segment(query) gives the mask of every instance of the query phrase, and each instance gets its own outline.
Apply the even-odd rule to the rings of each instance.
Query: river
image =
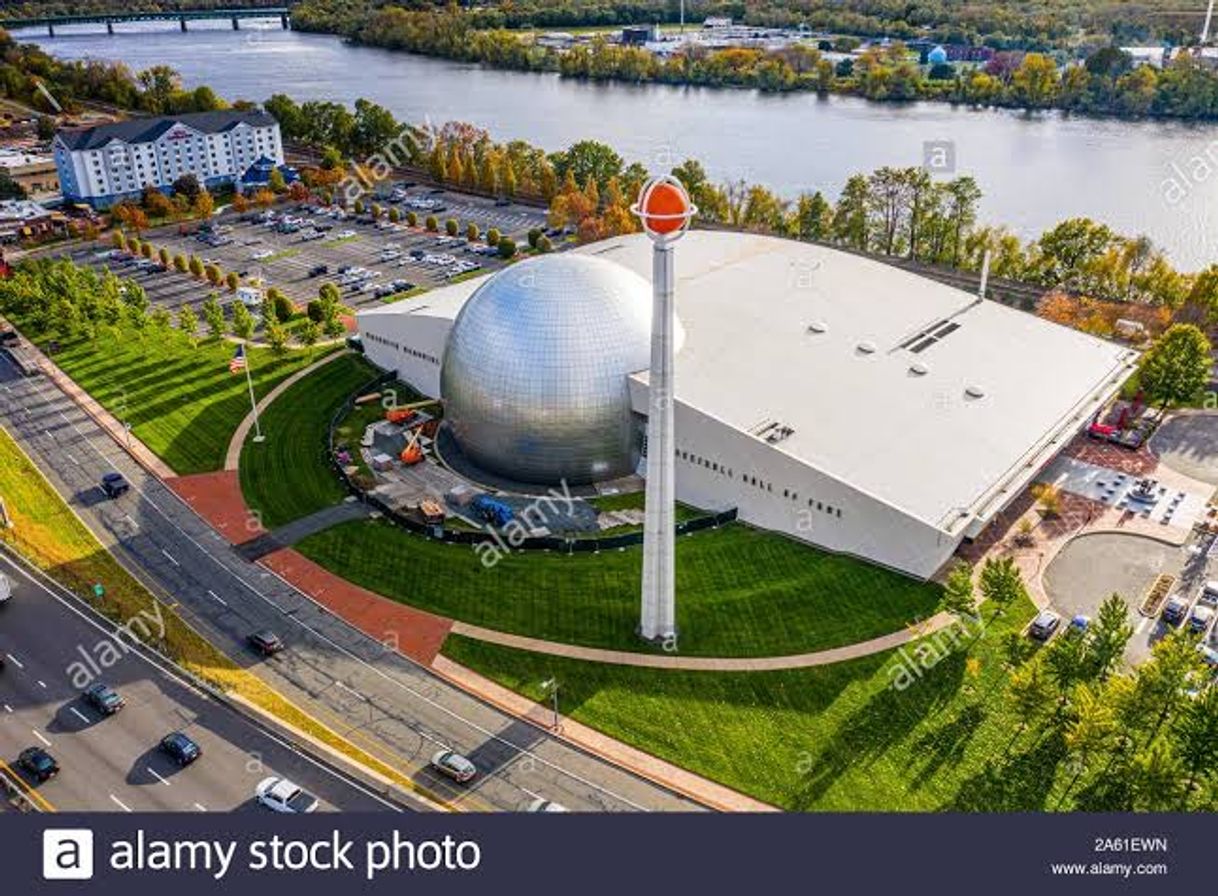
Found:
[[[1194,269],[1218,260],[1218,127],[1167,122],[1134,122],[960,108],[941,103],[879,104],[848,97],[820,98],[812,94],[764,95],[753,91],[584,83],[552,75],[496,71],[458,63],[347,45],[335,37],[283,31],[276,22],[258,21],[235,33],[227,22],[192,23],[187,34],[170,23],[120,24],[112,37],[100,26],[74,26],[49,39],[44,31],[16,32],[17,38],[34,42],[60,57],[123,60],[134,70],[165,62],[181,72],[187,87],[207,83],[225,97],[261,100],[278,91],[302,99],[326,98],[349,103],[362,96],[385,105],[403,122],[465,120],[487,129],[497,139],[524,139],[553,151],[585,137],[601,140],[657,171],[690,156],[700,159],[715,179],[741,178],[765,184],[791,197],[804,190],[825,190],[832,198],[849,175],[883,166],[921,164],[928,143],[948,140],[954,151],[956,172],[974,175],[984,191],[982,218],[1030,237],[1064,218],[1086,214],[1122,232],[1148,234],[1181,268]]]

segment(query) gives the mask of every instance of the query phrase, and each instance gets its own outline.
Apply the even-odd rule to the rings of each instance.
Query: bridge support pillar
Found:
[[[184,16],[179,19],[180,26],[181,32],[187,32],[188,28],[187,25],[187,21]]]
[[[281,25],[284,30],[288,30],[290,26],[289,21],[289,17],[287,13],[283,13],[281,16]]]
[[[48,27],[48,36],[53,38],[55,35],[54,28],[53,24],[48,22],[47,29]]]
[[[113,21],[107,19],[106,24],[108,34],[113,35],[114,33],[114,26]]]
[[[232,19],[232,29],[235,31],[240,30],[239,21],[238,17],[234,16]]]

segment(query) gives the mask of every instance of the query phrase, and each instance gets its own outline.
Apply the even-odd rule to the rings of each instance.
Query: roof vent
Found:
[[[828,328],[827,324],[822,320],[815,320],[808,324],[807,330],[808,332],[820,334],[827,332]]]
[[[917,376],[925,376],[929,371],[929,367],[923,363],[919,362],[916,362],[909,367],[909,372]]]
[[[863,341],[857,344],[857,348],[858,352],[869,355],[874,353],[876,350],[875,344],[869,341]]]
[[[965,392],[966,396],[975,399],[979,399],[985,397],[985,392],[983,388],[977,385],[970,385],[966,387]]]

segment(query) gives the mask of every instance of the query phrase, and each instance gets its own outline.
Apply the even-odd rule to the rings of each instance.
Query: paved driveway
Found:
[[[1185,475],[1218,486],[1218,414],[1188,414],[1174,417],[1165,422],[1155,434],[1149,446],[1165,465]]]
[[[1076,538],[1064,547],[1044,571],[1044,585],[1054,607],[1067,619],[1081,613],[1094,618],[1101,603],[1113,593],[1121,594],[1130,606],[1130,619],[1136,631],[1125,654],[1132,665],[1145,659],[1154,643],[1166,633],[1166,629],[1157,619],[1149,620],[1137,612],[1137,607],[1158,575],[1166,573],[1177,577],[1176,590],[1186,586],[1190,594],[1205,575],[1205,556],[1183,547],[1168,545],[1143,536],[1109,533],[1097,533]]]

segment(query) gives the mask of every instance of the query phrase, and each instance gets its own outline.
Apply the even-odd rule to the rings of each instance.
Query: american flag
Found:
[[[234,374],[245,369],[247,364],[244,345],[239,345],[234,355],[229,363],[229,372]]]

